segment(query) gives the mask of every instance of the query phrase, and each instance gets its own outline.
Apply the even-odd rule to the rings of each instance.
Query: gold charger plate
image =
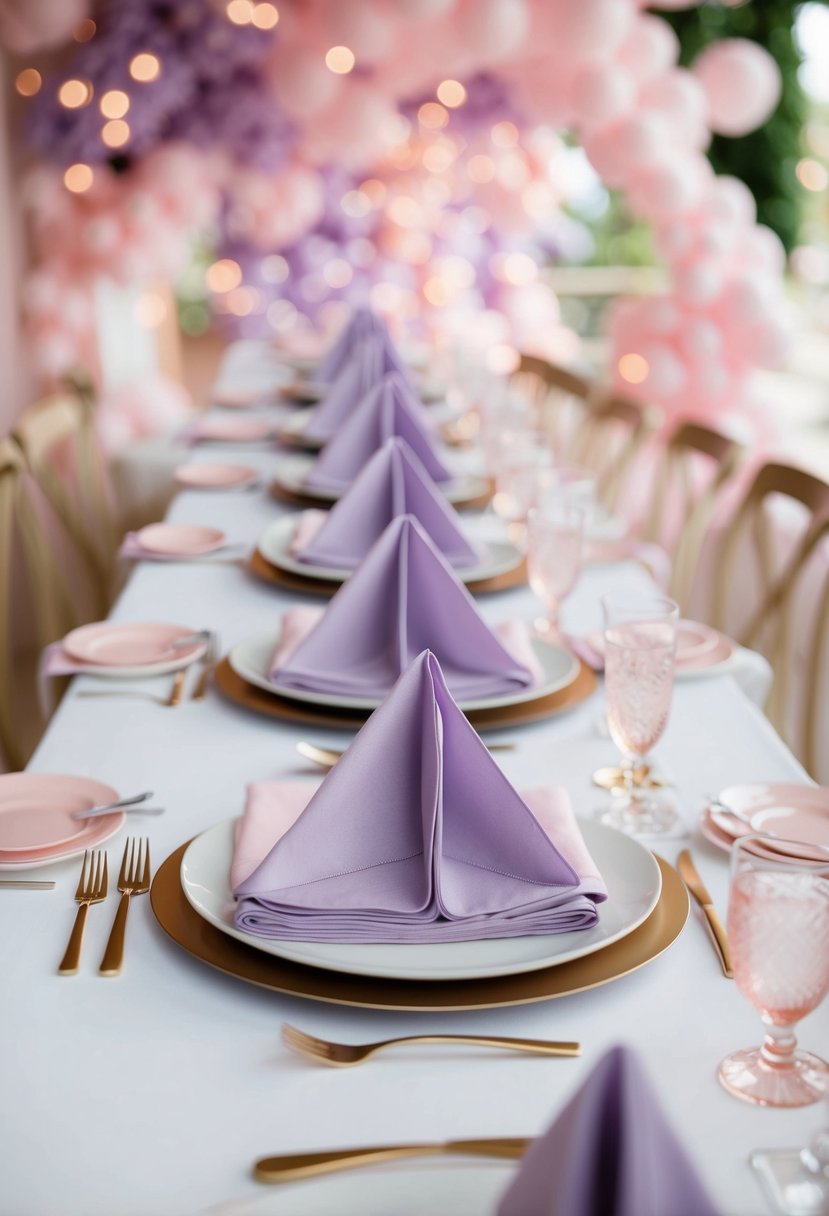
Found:
[[[342,580],[322,579],[302,575],[293,571],[283,570],[272,563],[257,549],[252,554],[249,565],[250,570],[257,578],[281,588],[299,592],[324,596],[332,596],[342,585]],[[526,559],[522,559],[514,568],[495,576],[464,583],[465,588],[472,594],[481,594],[509,589],[525,585],[527,581]]]
[[[432,1012],[489,1008],[530,1003],[569,995],[611,982],[653,961],[677,939],[689,914],[689,896],[674,868],[657,856],[663,885],[657,906],[645,922],[624,938],[592,954],[539,971],[487,979],[421,982],[379,979],[317,969],[272,956],[236,940],[203,920],[187,901],[180,882],[181,861],[189,841],[173,852],[158,869],[151,888],[151,906],[158,922],[170,938],[190,954],[222,972],[283,994],[331,1003],[389,1010]]]
[[[273,694],[247,682],[235,672],[225,656],[214,669],[214,684],[224,696],[245,708],[283,720],[311,726],[358,730],[373,712],[318,705]],[[470,711],[466,716],[477,730],[499,729],[540,721],[575,707],[593,693],[598,683],[596,673],[580,662],[578,674],[570,684],[544,696],[512,706]]]
[[[312,492],[297,492],[276,481],[271,481],[269,488],[269,492],[272,497],[285,504],[302,508],[315,507],[329,510],[333,504],[331,499],[316,495]],[[456,510],[481,510],[487,506],[492,496],[493,491],[491,483],[484,493],[455,501],[451,505]]]

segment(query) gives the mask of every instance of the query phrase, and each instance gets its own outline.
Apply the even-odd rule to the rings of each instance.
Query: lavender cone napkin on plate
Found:
[[[392,436],[372,457],[349,489],[330,511],[323,525],[305,545],[294,550],[298,559],[311,565],[352,569],[360,563],[392,519],[403,514],[413,515],[449,562],[456,567],[473,566],[481,559],[463,534],[458,516],[403,438]]]
[[[341,370],[349,361],[357,344],[369,337],[378,338],[386,346],[393,366],[403,368],[402,360],[394,347],[385,321],[368,307],[358,307],[354,311],[345,326],[321,360],[314,374],[314,382],[325,383],[333,381]]]
[[[374,453],[392,436],[397,435],[403,438],[418,457],[433,480],[440,483],[451,480],[452,474],[439,458],[437,441],[433,437],[429,421],[419,400],[405,379],[398,373],[392,372],[382,378],[366,395],[335,436],[326,446],[304,480],[308,489],[341,492],[348,488]]]
[[[501,1200],[495,1216],[719,1216],[682,1146],[666,1120],[658,1098],[635,1052],[623,1045],[610,1049],[599,1061],[582,1086],[555,1119],[551,1127],[532,1144],[522,1160],[517,1174]]]
[[[398,374],[414,392],[407,372],[399,363],[388,339],[372,334],[358,342],[330,385],[319,405],[312,409],[303,429],[305,437],[324,442],[329,441],[345,423],[366,395],[388,373]]]
[[[522,690],[535,682],[532,670],[516,661],[481,616],[475,602],[415,518],[406,514],[393,519],[354,574],[337,591],[315,626],[286,660],[279,649],[269,675],[275,685],[299,691],[361,697],[385,696],[415,656],[427,648],[436,653],[453,695],[464,700],[492,697]]]
[[[305,808],[271,849],[258,867],[235,887],[237,926],[258,936],[315,941],[370,942],[438,942],[546,934],[588,928],[597,922],[596,904],[606,898],[606,889],[585,847],[563,791],[537,816],[509,783],[451,697],[436,657],[426,650],[409,667],[386,702],[371,717]],[[251,846],[241,832],[237,848]]]

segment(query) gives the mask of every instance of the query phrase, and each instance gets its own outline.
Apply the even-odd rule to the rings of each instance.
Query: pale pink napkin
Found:
[[[269,668],[271,676],[286,662],[323,616],[326,608],[303,606],[287,610],[283,615],[281,631]],[[492,630],[516,662],[530,671],[533,685],[540,683],[543,675],[541,668],[532,646],[526,622],[515,619],[509,619],[494,626]]]
[[[230,885],[233,890],[254,872],[276,843],[296,821],[319,785],[297,781],[263,780],[248,784],[246,804],[242,817],[236,821],[234,850],[230,870]],[[582,880],[601,879],[585,844],[566,791],[560,787],[549,786],[518,792],[545,833]]]
[[[302,512],[297,521],[296,526],[289,544],[289,550],[293,555],[304,549],[317,535],[328,517],[328,512],[323,510],[310,509]]]

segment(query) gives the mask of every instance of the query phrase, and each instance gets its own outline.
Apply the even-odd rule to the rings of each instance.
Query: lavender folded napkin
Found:
[[[385,321],[368,307],[359,307],[354,309],[348,321],[320,362],[314,373],[314,381],[321,383],[332,382],[341,370],[349,361],[357,344],[366,338],[371,336],[379,338],[392,352],[394,348]]]
[[[275,684],[300,691],[362,697],[385,696],[415,656],[427,647],[436,653],[454,697],[466,700],[496,696],[519,691],[535,682],[532,670],[515,660],[481,616],[475,602],[415,518],[409,515],[394,518],[349,580],[337,591],[313,628],[287,658],[278,650],[269,674]]]
[[[661,1109],[660,1102],[635,1052],[624,1046],[616,1046],[601,1058],[580,1089],[561,1111],[550,1128],[532,1144],[522,1160],[518,1173],[500,1201],[496,1216],[717,1216],[717,1211]]]
[[[408,373],[397,361],[388,342],[378,335],[371,334],[356,343],[351,353],[327,388],[321,402],[311,410],[303,428],[304,437],[326,443],[336,434],[367,394],[385,375],[393,372],[399,375],[414,392]]]
[[[430,423],[420,402],[408,383],[399,373],[393,372],[384,376],[366,395],[335,436],[326,446],[306,477],[305,485],[310,489],[340,493],[348,488],[374,453],[393,435],[402,437],[420,460],[430,477],[437,482],[446,482],[453,476],[438,454],[438,443],[433,436]]]
[[[321,528],[295,552],[298,559],[310,565],[352,569],[359,564],[391,520],[402,514],[413,515],[449,562],[456,567],[474,566],[480,562],[480,557],[464,536],[456,513],[404,439],[393,435],[371,458],[350,488],[328,514]]]
[[[597,920],[596,904],[606,898],[606,888],[585,847],[563,790],[538,799],[535,813],[508,782],[451,697],[436,657],[426,650],[415,659],[383,706],[374,713],[302,812],[282,834],[255,870],[235,886],[237,926],[260,937],[335,942],[437,942],[547,934],[591,927]],[[249,835],[241,828],[236,847],[247,865],[252,854]]]

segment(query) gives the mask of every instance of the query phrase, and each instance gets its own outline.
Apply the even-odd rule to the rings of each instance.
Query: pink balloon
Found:
[[[741,237],[739,249],[740,258],[749,268],[767,270],[776,275],[782,275],[786,268],[787,257],[785,249],[780,239],[774,231],[764,225],[756,225],[746,231]]]
[[[525,0],[462,0],[453,18],[453,23],[457,28],[461,42],[467,51],[486,63],[492,63],[510,56],[522,45],[530,32],[531,16]]]
[[[679,298],[689,304],[700,306],[708,305],[718,296],[723,287],[723,266],[721,260],[702,257],[688,262],[676,268],[674,275],[674,288]]]
[[[748,186],[741,180],[728,175],[722,175],[714,178],[707,192],[705,203],[706,212],[712,218],[728,224],[744,226],[752,225],[756,218],[756,203],[753,195]]]
[[[680,216],[694,209],[701,199],[705,185],[707,164],[700,155],[675,156],[658,165],[646,167],[635,175],[631,182],[628,194],[629,205],[635,213],[648,220],[662,220]]]
[[[641,386],[644,394],[652,396],[658,400],[672,397],[681,392],[687,383],[687,371],[677,352],[667,344],[653,342],[644,344],[637,353],[641,354],[648,363],[648,373]]]
[[[300,119],[317,113],[329,104],[339,92],[343,78],[329,70],[325,64],[323,52],[315,47],[287,46],[273,57],[270,69],[270,78],[277,98],[282,108],[292,117]]]
[[[691,253],[694,242],[694,229],[686,222],[671,222],[658,225],[654,232],[653,239],[654,247],[662,259],[669,263],[676,262],[686,257]]]
[[[600,125],[623,118],[632,108],[636,99],[636,88],[633,76],[625,68],[612,63],[588,63],[576,72],[573,82],[571,95],[575,112],[582,123]]]
[[[663,73],[675,64],[679,54],[679,41],[671,26],[661,19],[648,12],[638,16],[616,55],[618,62],[625,67],[639,80],[645,80]]]
[[[727,39],[710,44],[700,53],[693,66],[693,72],[705,92],[708,104],[709,125],[717,133],[729,136],[741,136],[760,126],[770,115],[779,101],[782,85],[779,67],[770,54],[757,43],[744,39]]]
[[[640,94],[641,105],[647,110],[652,110],[663,116],[670,125],[674,142],[678,138],[696,148],[702,148],[706,146],[710,138],[706,122],[707,101],[704,91],[689,71],[681,68],[673,68],[662,74],[654,77],[646,83]]]
[[[403,23],[378,0],[348,0],[348,3],[330,4],[325,13],[325,27],[331,45],[345,45],[353,51],[358,63],[370,65],[386,58],[392,51],[398,38],[403,32]]]
[[[707,319],[688,317],[683,324],[679,337],[679,346],[689,365],[694,368],[718,359],[721,354],[723,345],[723,334],[716,324]]]
[[[429,21],[441,17],[454,7],[455,0],[390,0],[393,7],[405,19],[415,21]]]
[[[632,0],[535,0],[535,20],[533,29],[550,47],[557,58],[581,60],[610,57],[623,41],[632,27],[636,14]]]

